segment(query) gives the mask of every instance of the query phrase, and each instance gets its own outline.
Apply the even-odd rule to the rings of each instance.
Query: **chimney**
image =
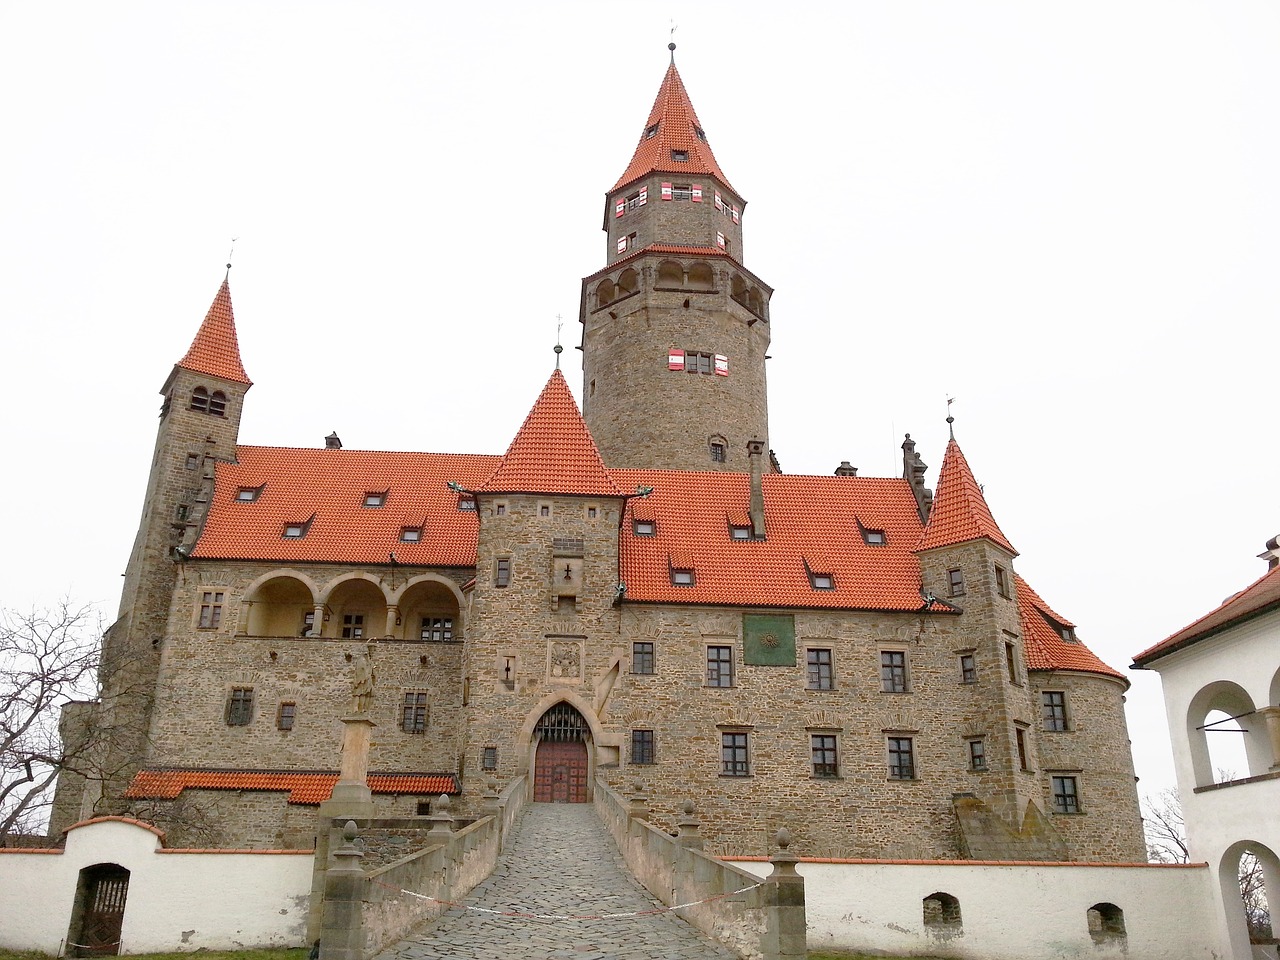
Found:
[[[1280,534],[1266,541],[1266,548],[1263,553],[1258,555],[1260,559],[1266,559],[1268,566],[1268,570],[1272,570],[1280,565]]]
[[[927,467],[915,449],[915,443],[907,432],[902,446],[903,454],[903,477],[911,486],[922,522],[927,523],[929,516],[933,497],[932,492],[924,485],[924,477]]]
[[[841,462],[834,472],[834,476],[847,477],[857,477],[857,468],[852,466],[848,460]]]
[[[750,516],[753,539],[765,539],[765,515],[762,485],[763,459],[766,452],[764,442],[754,439],[747,442],[747,447],[750,470]]]
[[[335,431],[325,438],[325,447],[328,449],[342,449],[343,443]]]

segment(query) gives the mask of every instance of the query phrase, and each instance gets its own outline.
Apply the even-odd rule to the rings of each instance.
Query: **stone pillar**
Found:
[[[363,713],[354,713],[341,718],[344,726],[339,782],[335,785],[330,798],[322,803],[320,809],[320,818],[346,817],[367,819],[374,815],[372,796],[367,781],[369,750],[373,728],[377,725]]]
[[[776,840],[780,851],[771,858],[772,870],[764,887],[767,925],[762,945],[763,960],[803,960],[807,955],[807,933],[805,907],[804,880],[796,871],[797,858],[789,854],[788,850],[791,840],[790,832],[784,828],[777,831]]]
[[[325,604],[316,604],[314,608],[313,622],[311,626],[311,637],[318,638],[323,636],[325,627]]]
[[[682,846],[689,849],[703,850],[703,841],[700,835],[700,822],[694,815],[695,805],[693,800],[687,798],[682,805],[682,817],[677,823],[678,829],[677,842]]]
[[[320,937],[320,960],[364,960],[366,938],[363,923],[363,907],[366,894],[367,884],[360,866],[361,853],[354,843],[357,833],[356,822],[348,820],[343,832],[344,844],[333,852],[334,863],[325,876],[323,920]]]
[[[1264,719],[1269,737],[1273,761],[1271,765],[1271,770],[1280,770],[1280,706],[1269,706],[1257,710],[1257,714]]]
[[[633,783],[633,792],[628,805],[628,815],[630,819],[647,819],[648,814],[647,801],[642,780],[636,779]]]
[[[449,812],[450,806],[450,800],[447,794],[441,794],[437,800],[431,805],[432,812],[428,819],[432,824],[427,835],[438,842],[449,843],[453,837],[453,825],[454,819]]]
[[[503,848],[505,840],[503,827],[505,818],[503,805],[498,790],[498,783],[495,779],[491,778],[486,781],[485,791],[482,797],[481,812],[482,816],[490,816],[494,818],[499,840],[499,851]]]
[[[385,636],[389,638],[393,638],[397,636],[397,628],[400,617],[399,607],[393,604],[387,606],[387,612],[385,628]]]

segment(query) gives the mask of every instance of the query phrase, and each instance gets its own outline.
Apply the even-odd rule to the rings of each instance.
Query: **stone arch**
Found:
[[[192,392],[189,403],[189,409],[200,412],[208,412],[209,396],[209,392],[205,386],[196,386]]]
[[[686,274],[686,286],[695,290],[713,290],[715,285],[714,274],[711,265],[703,261],[696,261],[688,267]]]
[[[584,803],[590,801],[595,770],[594,748],[599,732],[594,713],[581,698],[566,693],[552,696],[552,701],[545,708],[531,713],[526,723],[529,738],[528,757],[531,773],[530,782],[532,797],[535,802],[555,802]]]
[[[289,569],[282,569],[265,574],[254,581],[245,592],[242,601],[244,631],[248,636],[263,637],[306,637],[314,630],[314,617],[316,606],[316,587],[313,581],[305,575]]]
[[[763,296],[758,288],[752,287],[748,293],[748,306],[751,311],[764,319],[765,311]]]
[[[450,642],[463,639],[461,613],[464,607],[464,600],[455,583],[437,575],[422,575],[414,578],[394,593],[392,598],[397,622],[394,636],[405,640]]]
[[[595,289],[595,297],[597,309],[606,306],[615,299],[615,286],[611,279],[605,278],[598,283]]]
[[[1243,740],[1247,771],[1231,771],[1238,776],[1253,776],[1266,772],[1273,760],[1264,720],[1256,713],[1253,699],[1245,689],[1233,681],[1219,680],[1206,685],[1193,696],[1188,706],[1186,716],[1186,735],[1192,762],[1196,786],[1205,786],[1213,784],[1217,775],[1208,737],[1231,735],[1220,731],[1238,729]],[[1218,711],[1228,717],[1246,718],[1253,721],[1243,725],[1237,721],[1215,727],[1213,733],[1205,730],[1207,716]]]
[[[959,899],[949,893],[938,891],[922,899],[923,924],[929,931],[953,934],[959,932],[962,927],[962,917]]]
[[[1086,917],[1089,934],[1095,944],[1124,943],[1127,939],[1123,910],[1112,902],[1098,902],[1087,909]]]
[[[449,578],[433,573],[424,573],[413,577],[400,587],[392,591],[388,599],[390,603],[398,605],[408,590],[418,584],[427,582],[440,584],[452,592],[457,603],[461,605],[465,603],[465,598],[461,589],[456,582]]]
[[[731,281],[731,297],[744,305],[748,303],[748,288],[745,280],[740,274],[734,274]]]
[[[515,736],[517,747],[528,747],[533,741],[535,728],[538,722],[552,707],[562,702],[570,704],[582,715],[587,724],[591,739],[596,742],[601,742],[604,732],[589,700],[577,692],[567,689],[554,691],[543,696],[529,712]]]
[[[1278,666],[1276,671],[1271,680],[1268,693],[1269,706],[1280,707],[1280,666]],[[1279,756],[1276,760],[1280,760]]]
[[[1280,890],[1280,858],[1265,844],[1252,840],[1241,840],[1228,847],[1218,864],[1218,878],[1232,956],[1247,957],[1252,955],[1251,941],[1264,932],[1251,930],[1244,900],[1245,892],[1240,880],[1241,860],[1247,853],[1256,857],[1262,873],[1262,890],[1253,892],[1255,897],[1260,894],[1261,904],[1270,907],[1276,895],[1270,891]],[[1270,909],[1272,933],[1274,929],[1275,913],[1274,908]]]
[[[684,286],[684,270],[680,263],[673,261],[668,260],[658,263],[655,286],[661,288],[678,288]]]
[[[209,396],[208,403],[208,413],[220,417],[225,415],[227,400],[225,393],[221,390],[212,392]]]
[[[628,295],[635,292],[639,289],[639,276],[636,270],[631,268],[627,268],[619,275],[617,283],[617,295],[620,297]]]
[[[389,635],[387,628],[387,613],[389,602],[382,580],[362,572],[354,572],[339,577],[326,585],[319,601],[324,605],[324,619],[322,637],[352,639],[369,639]]]

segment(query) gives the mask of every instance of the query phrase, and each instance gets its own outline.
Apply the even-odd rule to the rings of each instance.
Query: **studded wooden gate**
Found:
[[[535,734],[538,738],[534,777],[534,802],[585,803],[588,799],[587,785],[588,757],[586,742],[587,724],[581,714],[570,704],[560,703],[546,712],[535,728]]]
[[[105,864],[84,870],[85,896],[80,932],[74,948],[78,956],[118,955],[129,880],[129,870],[113,864]]]

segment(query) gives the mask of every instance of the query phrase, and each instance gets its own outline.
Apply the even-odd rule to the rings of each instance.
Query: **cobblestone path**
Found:
[[[654,909],[661,906],[626,870],[616,846],[590,804],[529,804],[516,827],[515,839],[498,861],[495,871],[464,899],[467,906],[550,915],[579,914],[595,915]],[[735,955],[670,912],[626,919],[557,921],[495,916],[458,907],[414,931],[409,937],[379,955],[375,960],[605,960],[733,960]]]

